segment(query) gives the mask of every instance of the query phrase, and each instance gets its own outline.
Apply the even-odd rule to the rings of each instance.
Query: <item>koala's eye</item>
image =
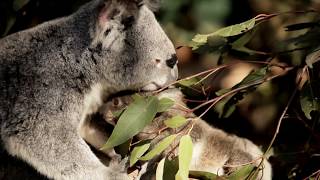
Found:
[[[112,100],[113,106],[120,106],[121,104],[120,105],[120,100],[117,98],[115,98]]]
[[[126,30],[127,29],[129,28],[132,27],[132,25],[133,25],[135,21],[135,17],[134,16],[130,16],[125,18],[121,21],[121,24],[123,24]]]

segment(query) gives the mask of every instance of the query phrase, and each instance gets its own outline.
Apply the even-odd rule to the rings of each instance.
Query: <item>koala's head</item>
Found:
[[[177,58],[174,46],[162,29],[156,19],[153,12],[150,9],[154,2],[138,0],[97,0],[97,13],[95,17],[95,27],[90,34],[92,41],[88,49],[89,54],[87,57],[92,59],[98,67],[99,75],[104,83],[116,90],[114,91],[131,90],[139,90],[152,91],[165,86],[176,80],[178,75],[177,68]]]
[[[114,125],[116,123],[115,114],[122,111],[124,109],[134,101],[132,95],[126,95],[122,96],[119,96],[111,97],[103,106],[100,110],[100,112],[104,117],[105,120],[109,123]],[[162,92],[161,92],[156,96],[159,100],[163,98],[167,98],[172,99],[175,103],[175,105],[165,113],[162,113],[162,116],[166,117],[168,113],[169,114],[177,114],[184,115],[186,112],[179,110],[179,105],[181,105],[185,106],[184,100],[184,96],[180,90],[176,88],[169,88]],[[140,93],[140,95],[145,96],[149,95],[151,93]]]

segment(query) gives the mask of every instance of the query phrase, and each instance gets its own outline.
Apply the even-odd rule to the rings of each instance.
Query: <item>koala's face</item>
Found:
[[[100,69],[107,84],[119,91],[124,90],[141,90],[150,91],[158,89],[167,85],[176,80],[178,76],[177,63],[177,57],[173,45],[158,23],[152,11],[140,1],[130,0],[110,0],[105,2],[103,7],[100,11],[93,41],[92,46],[99,50],[93,51],[93,56],[101,62]]]

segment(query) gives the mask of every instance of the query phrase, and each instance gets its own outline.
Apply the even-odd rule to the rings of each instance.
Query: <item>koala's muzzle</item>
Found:
[[[172,55],[172,57],[170,59],[166,60],[166,63],[168,67],[173,68],[174,68],[174,67],[177,63],[178,62],[178,58],[176,54]]]

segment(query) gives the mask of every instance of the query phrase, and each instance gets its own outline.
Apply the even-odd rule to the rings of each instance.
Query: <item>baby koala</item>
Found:
[[[144,128],[144,130],[136,136],[139,140],[152,139],[151,145],[155,145],[162,139],[168,135],[186,131],[186,133],[191,129],[190,135],[194,146],[190,170],[211,172],[216,174],[221,175],[235,171],[242,165],[250,163],[257,166],[261,163],[262,151],[254,144],[250,140],[232,135],[211,126],[193,114],[187,111],[186,106],[183,100],[183,95],[179,89],[167,89],[156,96],[160,99],[163,98],[169,98],[175,101],[175,105],[165,112],[158,115],[151,124]],[[115,120],[114,113],[122,109],[134,100],[129,96],[123,96],[121,97],[116,97],[108,101],[99,111],[103,117],[104,120],[111,124],[115,124]],[[91,119],[89,125],[92,125],[85,131],[83,131],[83,138],[90,144],[97,148],[101,148],[108,138],[108,134],[105,132],[101,132],[101,126],[100,129],[96,125],[96,119]],[[184,126],[174,129],[166,128],[164,121],[178,115],[182,116],[189,120]],[[270,180],[272,179],[272,171],[271,166],[267,160],[263,160],[262,166],[259,170],[257,179]],[[177,154],[178,148],[174,147],[179,143],[177,139],[162,155],[166,155],[170,152]],[[163,130],[160,135],[158,134],[159,130]]]

